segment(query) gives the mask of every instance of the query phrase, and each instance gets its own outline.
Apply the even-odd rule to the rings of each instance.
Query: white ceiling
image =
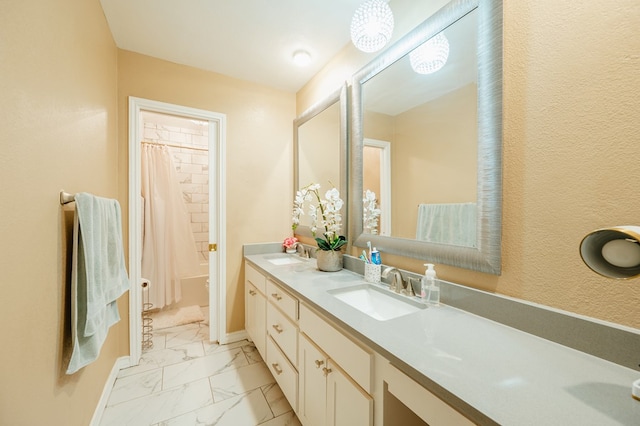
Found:
[[[111,0],[101,0],[103,10],[116,43],[119,48],[265,85],[295,93],[350,41],[349,26],[353,13],[363,0]],[[313,62],[303,69],[292,63],[292,53],[300,48],[310,52]]]

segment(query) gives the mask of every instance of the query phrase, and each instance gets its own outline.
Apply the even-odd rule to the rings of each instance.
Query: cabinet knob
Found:
[[[255,296],[256,295],[256,291],[252,290],[249,290],[249,294],[252,296]]]
[[[324,361],[322,360],[315,360],[315,362],[316,368],[320,368],[324,363]]]
[[[272,363],[272,366],[276,373],[278,375],[282,374],[283,370],[280,367],[278,363]]]
[[[283,330],[279,324],[276,324],[272,325],[272,326],[278,334],[282,333],[283,331]]]
[[[270,294],[277,300],[278,300],[278,301],[282,299],[282,295],[281,297],[278,293],[274,293]]]
[[[322,370],[325,377],[329,375],[328,374],[332,372],[332,369],[324,367]]]

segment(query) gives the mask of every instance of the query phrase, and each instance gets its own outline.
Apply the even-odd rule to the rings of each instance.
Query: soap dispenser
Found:
[[[429,264],[424,264],[427,268],[423,277],[422,276],[421,296],[422,300],[426,303],[431,306],[438,306],[440,303],[440,290],[439,285],[436,279],[436,272],[433,264],[427,263]]]

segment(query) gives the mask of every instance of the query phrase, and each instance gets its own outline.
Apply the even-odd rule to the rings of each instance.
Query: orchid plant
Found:
[[[300,223],[300,216],[304,214],[304,204],[309,201],[309,208],[308,213],[312,220],[311,227],[311,231],[317,243],[319,249],[325,251],[339,251],[347,242],[346,238],[339,234],[342,227],[342,217],[340,213],[344,203],[340,196],[339,191],[334,187],[326,192],[324,200],[320,196],[320,184],[312,183],[296,192],[293,208],[292,227],[294,232]],[[320,226],[325,229],[322,233],[324,238],[315,237],[318,230],[318,221],[320,221]],[[311,202],[312,201],[317,201],[317,206]]]
[[[377,200],[375,192],[367,189],[364,195],[363,202],[363,224],[364,232],[376,235],[378,232],[378,219],[382,211],[377,207]]]

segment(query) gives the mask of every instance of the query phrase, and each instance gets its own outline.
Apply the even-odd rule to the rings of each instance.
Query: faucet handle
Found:
[[[398,293],[402,290],[404,286],[402,274],[400,272],[396,267],[388,267],[381,273],[382,278],[388,278],[389,274],[393,274],[390,284],[389,289]]]
[[[309,252],[300,242],[296,243],[296,251],[300,257],[307,258],[309,258]]]
[[[416,278],[411,277],[407,277],[406,281],[407,287],[406,293],[407,295],[412,297],[417,295],[415,292],[413,285],[414,280],[419,282],[418,283],[420,284],[420,280]]]

